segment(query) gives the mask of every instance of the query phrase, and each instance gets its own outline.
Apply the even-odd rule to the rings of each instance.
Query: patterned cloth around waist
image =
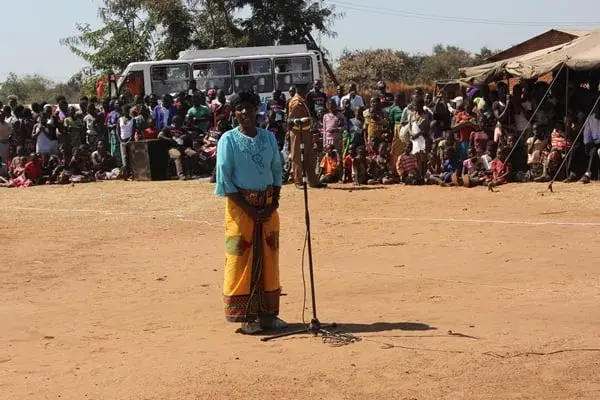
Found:
[[[266,200],[263,205],[268,205],[272,204],[273,200],[274,190],[273,186],[268,186],[265,190],[261,191],[253,190],[246,190],[240,189],[239,192],[247,203],[255,207],[263,206],[262,200],[266,195]]]

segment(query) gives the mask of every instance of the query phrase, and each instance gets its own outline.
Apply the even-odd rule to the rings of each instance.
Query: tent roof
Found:
[[[600,68],[600,29],[588,33],[567,43],[509,59],[468,68],[460,69],[462,79],[477,84],[482,84],[508,77],[521,77],[527,79],[536,78],[550,72],[564,64],[569,68],[575,70],[588,70]]]

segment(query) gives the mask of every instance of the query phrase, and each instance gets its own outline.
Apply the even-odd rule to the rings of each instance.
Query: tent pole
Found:
[[[565,96],[565,117],[567,116],[568,112],[568,108],[569,90],[569,68],[567,68],[566,71],[566,77]]]
[[[548,189],[551,192],[553,192],[553,185],[557,178],[561,170],[566,163],[576,146],[572,146],[568,152],[565,156],[555,175],[549,184]],[[585,120],[587,120],[592,114],[598,105],[600,101],[600,96],[598,96],[594,104],[588,114]],[[573,141],[573,144],[577,142],[584,131],[586,125],[582,125],[577,135]]]
[[[560,69],[557,75],[553,79],[546,92],[540,101],[538,105],[529,120],[526,126],[522,131],[518,139],[516,140],[514,145],[505,160],[509,160],[512,155],[519,144],[522,140],[524,136],[535,117],[538,112],[542,106],[545,100],[549,94],[552,88],[556,82],[565,65],[564,63]]]
[[[506,129],[506,133],[502,132],[503,135],[506,139],[506,136],[508,136],[510,128],[511,128],[511,113],[509,108],[508,117],[508,125]],[[507,87],[508,93],[510,96],[511,92],[510,81],[510,77],[507,77]],[[509,104],[507,104],[507,107],[509,107]]]

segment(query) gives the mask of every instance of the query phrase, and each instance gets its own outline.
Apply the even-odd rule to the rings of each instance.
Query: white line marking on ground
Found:
[[[444,218],[420,218],[398,217],[366,217],[357,219],[363,221],[395,221],[418,222],[466,223],[483,224],[525,225],[532,226],[552,226],[550,225],[563,226],[600,227],[600,222],[583,222],[561,221],[535,221],[472,219]],[[223,226],[222,222],[211,222],[204,220],[187,219],[182,214],[173,214],[178,211],[118,211],[91,209],[59,208],[23,207],[9,207],[5,210],[26,211],[53,212],[69,213],[68,212],[84,213],[108,215],[133,216],[140,216],[151,217],[159,215],[171,215],[180,221],[194,223],[203,224],[211,226]],[[285,220],[287,218],[283,217],[281,219]]]
[[[92,209],[69,209],[51,208],[29,207],[8,207],[7,210],[38,212],[43,212],[66,213],[70,212],[107,215],[126,216],[154,217],[161,215],[171,215],[176,219],[182,222],[187,222],[192,223],[203,224],[211,226],[223,226],[223,222],[211,222],[204,220],[187,219],[184,215],[178,214],[173,214],[177,211],[116,211]]]
[[[473,219],[438,218],[418,218],[396,217],[372,217],[370,218],[359,218],[359,220],[368,221],[395,221],[418,222],[434,222],[457,223],[497,224],[516,225],[544,226],[547,225],[572,226],[600,227],[600,222],[577,222],[545,221],[521,221],[499,220]]]

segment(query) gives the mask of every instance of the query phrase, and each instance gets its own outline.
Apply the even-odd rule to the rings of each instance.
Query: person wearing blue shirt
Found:
[[[170,94],[165,94],[163,98],[162,104],[158,104],[154,109],[152,115],[152,119],[154,122],[154,127],[157,132],[161,131],[166,127],[171,126],[173,117],[176,115],[177,110],[173,103],[173,98]]]
[[[338,108],[338,109],[341,108],[342,104],[342,99],[344,96],[344,86],[342,85],[338,85],[336,89],[336,95],[331,98],[331,99],[335,101]]]
[[[280,330],[288,326],[278,317],[281,288],[279,278],[279,218],[277,212],[282,181],[282,166],[277,141],[271,132],[255,126],[260,99],[254,93],[242,92],[229,99],[239,126],[223,134],[217,146],[216,181],[215,194],[225,197],[225,238],[226,258],[223,290],[226,320],[230,322],[242,322],[240,333],[255,334],[265,330]]]

